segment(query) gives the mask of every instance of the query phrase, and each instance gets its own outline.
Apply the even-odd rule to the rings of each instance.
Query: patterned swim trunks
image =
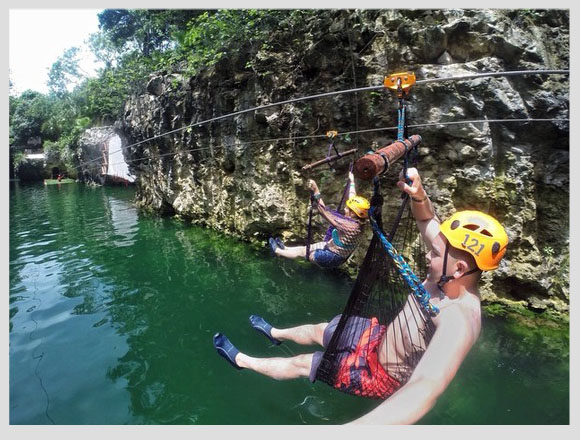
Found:
[[[338,358],[340,363],[339,369],[333,386],[339,390],[358,395],[383,399],[389,396],[397,390],[401,384],[387,373],[379,361],[379,347],[386,330],[385,326],[381,325],[375,317],[371,319],[353,316],[348,319],[343,332],[349,336],[350,343],[342,347],[338,347],[340,354]],[[341,315],[337,315],[329,324],[325,330],[322,345],[327,346],[339,322]],[[322,359],[323,352],[317,350],[314,354],[310,375],[310,380],[314,382],[317,370]]]

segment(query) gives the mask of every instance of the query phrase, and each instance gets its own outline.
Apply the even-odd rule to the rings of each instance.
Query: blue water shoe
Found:
[[[282,240],[278,237],[277,238],[276,236],[275,241],[277,245],[280,249],[285,249],[285,246]]]
[[[270,237],[268,242],[269,242],[270,249],[272,256],[277,256],[275,251],[278,247],[278,245],[276,241],[273,237]]]
[[[249,318],[253,328],[266,336],[274,345],[279,345],[283,342],[271,336],[271,332],[272,326],[265,321],[264,319],[259,316],[255,315],[251,315]]]
[[[235,358],[239,351],[230,341],[226,336],[220,333],[216,333],[213,338],[213,344],[217,351],[219,355],[223,357],[235,368],[239,370],[243,368],[237,365]]]

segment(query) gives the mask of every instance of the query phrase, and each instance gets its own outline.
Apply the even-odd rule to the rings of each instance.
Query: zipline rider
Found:
[[[307,257],[308,251],[310,260],[322,268],[335,268],[344,263],[354,251],[361,240],[370,206],[369,201],[363,197],[356,195],[354,175],[349,171],[349,191],[344,216],[327,208],[322,200],[320,191],[315,181],[310,179],[308,184],[312,194],[312,199],[321,215],[333,226],[332,235],[328,240],[315,243],[310,245],[308,250],[306,246],[287,247],[279,238],[270,238],[269,243],[272,251],[275,255],[291,259]]]
[[[370,412],[353,422],[373,424],[413,424],[426,414],[449,385],[479,335],[481,327],[481,310],[478,283],[482,272],[496,269],[506,252],[508,238],[504,228],[492,217],[480,211],[459,211],[442,223],[436,215],[415,168],[408,168],[406,177],[412,182],[408,186],[402,174],[398,183],[399,188],[411,197],[411,208],[422,237],[429,250],[426,256],[429,268],[423,286],[431,295],[433,304],[440,311],[433,319],[436,329],[426,349],[407,382],[392,392],[388,391],[386,400]],[[397,329],[396,317],[387,328],[378,333],[379,338],[369,343],[375,333],[372,319],[368,319],[368,328],[358,325],[350,326],[347,331],[356,333],[352,339],[359,341],[353,351],[349,346],[336,358],[345,371],[333,386],[339,390],[343,380],[355,377],[362,393],[365,387],[379,391],[385,383],[396,386],[391,366],[384,360],[386,339],[392,337],[416,339],[417,334],[424,330],[416,326],[410,329]],[[224,334],[218,333],[213,337],[214,348],[236,369],[246,368],[278,380],[305,377],[315,378],[322,352],[302,354],[289,358],[255,358],[239,351]],[[286,340],[307,345],[318,344],[326,348],[336,328],[336,318],[329,323],[308,324],[290,328],[274,328],[259,316],[251,315],[250,321],[253,327],[277,345]],[[365,355],[364,361],[352,357],[360,353]],[[401,353],[400,361],[405,362],[405,353]],[[407,306],[400,313],[409,313]]]

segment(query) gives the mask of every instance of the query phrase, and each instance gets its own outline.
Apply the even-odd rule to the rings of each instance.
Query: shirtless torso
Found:
[[[381,343],[379,353],[379,360],[389,375],[400,381],[405,381],[415,368],[414,357],[423,353],[427,348],[428,342],[425,337],[428,333],[426,320],[422,319],[418,303],[411,296],[397,318],[389,325]],[[466,293],[460,297],[453,299],[446,297],[444,299],[432,298],[431,303],[439,308],[439,314],[431,319],[436,329],[445,321],[454,321],[458,316],[464,316],[466,321],[470,324],[471,330],[470,338],[474,343],[480,333],[481,325],[481,311],[479,298],[475,294]]]

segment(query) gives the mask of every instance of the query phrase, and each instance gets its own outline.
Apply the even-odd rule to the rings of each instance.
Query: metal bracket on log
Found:
[[[392,164],[413,148],[419,145],[422,140],[421,135],[413,135],[402,141],[397,141],[374,152],[366,154],[355,162],[353,170],[353,174],[359,179],[367,181],[387,171],[390,165]]]
[[[344,152],[326,158],[310,164],[305,166],[301,168],[302,171],[306,171],[314,168],[324,164],[332,162],[346,156],[356,153],[359,150],[355,148],[354,149],[348,150]]]

